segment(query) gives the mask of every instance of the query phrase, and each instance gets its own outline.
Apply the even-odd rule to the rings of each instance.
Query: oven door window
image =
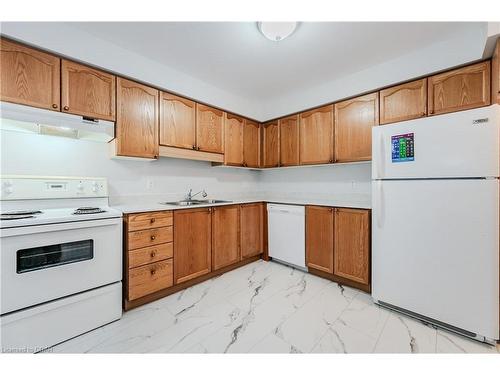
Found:
[[[17,251],[17,273],[23,273],[61,265],[84,261],[92,259],[94,254],[94,245],[93,240],[83,240],[74,242],[23,249]]]

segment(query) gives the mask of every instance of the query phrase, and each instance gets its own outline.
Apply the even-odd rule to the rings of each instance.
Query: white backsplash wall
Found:
[[[69,176],[85,176],[108,177],[111,201],[116,204],[124,197],[136,196],[142,199],[164,199],[181,198],[190,187],[196,192],[205,188],[210,197],[223,197],[227,195],[255,193],[257,187],[258,171],[212,167],[209,162],[192,161],[179,159],[161,158],[155,162],[111,159],[109,155],[109,144],[32,134],[28,134],[6,131],[1,131],[1,174],[15,174]]]
[[[316,196],[319,198],[331,198],[337,195],[371,195],[371,163],[356,163],[354,164],[344,164],[317,166],[311,167],[283,168],[270,170],[262,172],[259,181],[259,186],[260,190],[272,195],[294,195],[298,196],[306,194]]]

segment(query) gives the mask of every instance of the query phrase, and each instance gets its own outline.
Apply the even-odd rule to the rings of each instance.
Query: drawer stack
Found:
[[[169,211],[162,211],[127,215],[125,219],[126,267],[126,276],[125,292],[127,300],[131,301],[169,287],[173,285],[173,213]]]

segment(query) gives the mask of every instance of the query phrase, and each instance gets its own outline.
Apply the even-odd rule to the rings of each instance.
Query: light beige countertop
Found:
[[[229,200],[231,202],[203,204],[199,204],[190,206],[182,206],[163,204],[159,202],[174,201],[178,199],[167,199],[164,197],[130,197],[123,199],[110,206],[113,208],[119,210],[125,214],[142,212],[146,212],[168,210],[191,209],[207,207],[241,204],[260,202],[285,204],[296,205],[314,205],[336,207],[371,209],[371,196],[368,194],[341,194],[330,197],[302,194],[284,195],[279,197],[274,194],[264,194],[256,196],[246,197],[242,196],[238,197],[222,196],[216,199]]]

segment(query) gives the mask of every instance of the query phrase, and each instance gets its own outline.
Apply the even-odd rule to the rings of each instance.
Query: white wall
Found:
[[[257,188],[258,171],[213,167],[207,162],[165,158],[152,162],[110,159],[108,144],[49,136],[5,131],[0,131],[1,143],[1,174],[19,174],[65,176],[91,176],[108,178],[112,201],[116,202],[117,198],[123,196],[139,196],[144,198],[165,196],[165,200],[171,198],[171,194],[181,197],[191,187],[195,192],[204,189],[213,197],[237,193],[254,193]]]

